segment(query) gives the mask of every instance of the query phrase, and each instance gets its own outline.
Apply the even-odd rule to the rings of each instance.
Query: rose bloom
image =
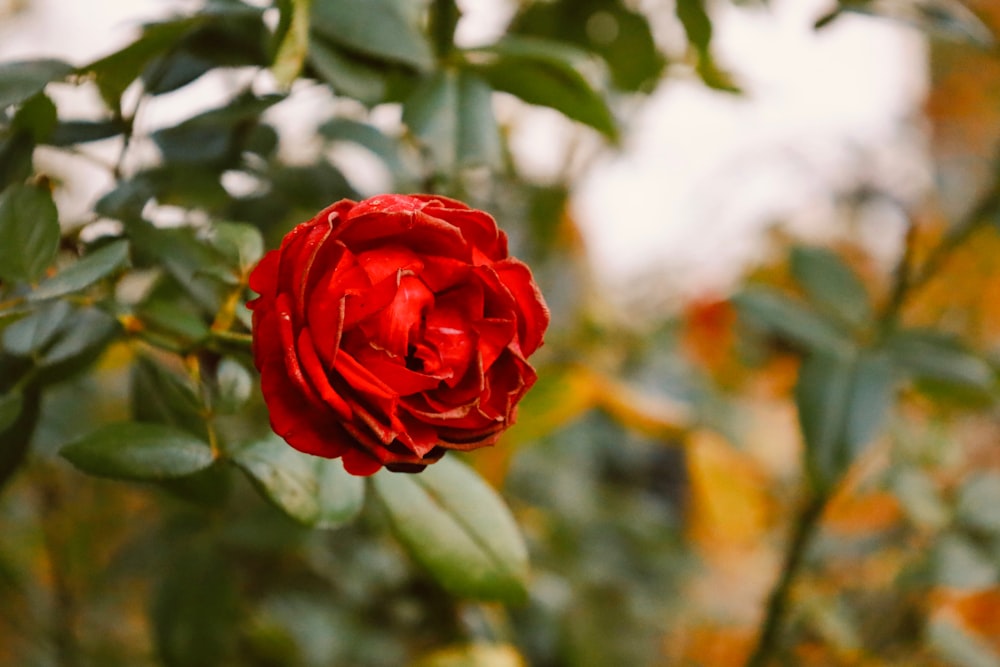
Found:
[[[445,197],[425,195],[382,195],[360,202],[341,200],[290,231],[279,248],[266,254],[250,275],[250,287],[261,296],[247,304],[253,312],[253,352],[273,430],[296,449],[313,455],[342,459],[345,469],[353,475],[371,475],[384,466],[393,471],[418,472],[450,450],[470,450],[493,444],[515,418],[516,404],[537,379],[527,359],[541,344],[550,315],[527,266],[508,255],[507,238],[490,215]]]

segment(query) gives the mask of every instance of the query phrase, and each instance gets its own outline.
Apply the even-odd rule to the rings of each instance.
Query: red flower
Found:
[[[516,404],[535,381],[537,375],[525,359],[539,347],[550,316],[528,267],[508,254],[506,237],[490,215],[448,198],[425,195],[382,195],[358,203],[344,199],[289,232],[278,249],[266,254],[250,276],[250,287],[261,295],[247,305],[253,312],[253,352],[273,430],[299,451],[328,458],[341,457],[348,473],[370,476],[384,466],[393,471],[417,472],[449,450],[469,450],[490,445],[514,422]]]

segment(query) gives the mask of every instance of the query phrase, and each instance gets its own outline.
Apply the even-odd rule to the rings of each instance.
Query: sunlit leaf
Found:
[[[117,422],[105,426],[90,434],[63,447],[59,453],[80,470],[93,475],[118,479],[148,481],[174,478],[189,475],[204,469],[211,465],[214,459],[213,453],[207,444],[185,431],[166,425],[135,422]]]
[[[282,21],[285,31],[277,49],[271,69],[276,80],[281,88],[288,89],[302,70],[309,47],[309,26],[312,0],[289,0],[282,4]]]
[[[447,457],[418,474],[411,475],[381,471],[372,477],[373,488],[383,504],[394,532],[413,557],[431,572],[441,585],[454,594],[464,597],[516,601],[524,598],[528,563],[526,549],[513,517],[496,492],[468,467],[452,458]]]

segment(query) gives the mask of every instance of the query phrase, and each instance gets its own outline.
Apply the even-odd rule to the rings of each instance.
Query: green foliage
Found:
[[[63,447],[60,454],[81,470],[94,475],[116,479],[147,481],[167,479],[186,476],[207,468],[216,458],[207,444],[178,429],[164,425],[135,422],[125,422],[108,425]]]
[[[33,282],[38,280],[53,261],[58,248],[60,232],[57,211],[50,192],[45,187],[31,186],[12,186],[0,194],[0,279],[13,282]]]
[[[515,521],[497,494],[470,469],[453,458],[448,457],[430,467],[419,476],[408,477],[381,472],[374,477],[372,486],[387,513],[394,531],[413,556],[432,573],[443,586],[455,595],[486,599],[498,599],[510,602],[522,600],[526,593],[527,553]]]

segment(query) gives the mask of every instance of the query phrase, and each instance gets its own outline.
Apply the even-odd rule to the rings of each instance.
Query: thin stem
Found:
[[[253,340],[251,334],[242,333],[225,330],[210,330],[210,337],[220,342],[227,343],[249,350],[251,348]]]
[[[779,641],[785,623],[792,590],[801,571],[808,548],[819,526],[823,511],[829,498],[825,495],[817,494],[810,498],[802,510],[796,522],[785,554],[785,558],[779,578],[771,594],[756,646],[747,662],[745,667],[765,667],[778,655]]]

